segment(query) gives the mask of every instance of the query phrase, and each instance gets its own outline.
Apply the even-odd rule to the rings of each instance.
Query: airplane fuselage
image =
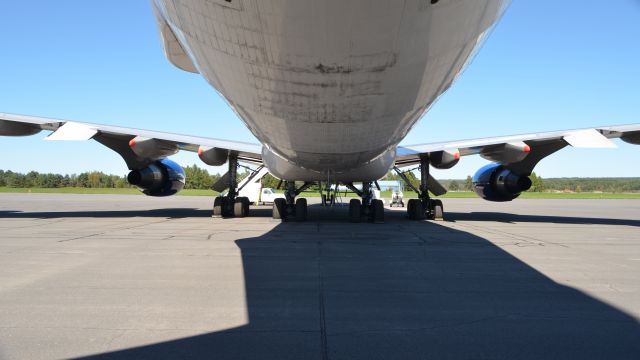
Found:
[[[416,122],[456,79],[508,4],[508,0],[441,0],[433,4],[431,0],[154,0],[153,4],[159,19],[171,30],[195,69],[222,95],[264,147],[263,156],[266,166],[278,177],[295,180],[316,180],[331,177],[353,180],[372,180],[382,177],[392,167],[396,147]]]

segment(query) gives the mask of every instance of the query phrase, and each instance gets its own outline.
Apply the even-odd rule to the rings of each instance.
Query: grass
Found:
[[[541,193],[531,192],[525,192],[519,197],[525,199],[640,199],[640,193],[568,193],[557,193],[545,192]],[[479,198],[474,192],[448,192],[446,195],[438,197],[441,198]],[[408,199],[413,198],[417,198],[417,193],[410,191],[404,191],[404,198]],[[318,192],[305,192],[304,195],[310,197],[318,197],[320,196]],[[391,198],[391,191],[386,191],[381,193],[381,198]],[[346,197],[355,197],[356,195],[352,193],[347,193]],[[345,197],[344,192],[340,194]]]
[[[76,188],[72,187],[58,188],[18,188],[0,187],[0,193],[51,193],[74,194],[112,194],[135,195],[142,195],[142,193],[134,188]],[[522,194],[520,198],[529,199],[640,199],[640,193],[553,193],[547,192],[541,193],[527,192]],[[208,196],[212,197],[219,194],[211,190],[201,189],[186,189],[177,194],[181,196]],[[476,194],[472,192],[450,192],[439,198],[477,198]],[[302,196],[309,197],[321,197],[317,191],[310,191],[308,192],[303,192]],[[404,191],[404,198],[416,198],[418,194],[408,191]],[[381,193],[382,198],[391,198],[391,192],[387,191]],[[354,193],[341,194],[342,197],[357,197]]]
[[[106,194],[129,195],[143,195],[140,191],[134,188],[81,188],[75,187],[53,188],[18,188],[0,187],[0,193],[50,193],[73,194]],[[178,195],[189,196],[216,196],[218,193],[211,190],[201,189],[187,189],[178,193]]]

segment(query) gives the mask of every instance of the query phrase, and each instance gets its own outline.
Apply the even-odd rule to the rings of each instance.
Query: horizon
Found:
[[[27,175],[28,173],[35,172],[42,175],[53,175],[70,176],[68,177],[76,176],[87,173],[101,173],[107,176],[117,176],[126,178],[128,172],[128,169],[124,175],[113,174],[115,173],[109,173],[99,170],[91,170],[69,173],[42,172],[35,170],[30,170],[25,172],[15,171],[8,169],[0,169],[0,172],[10,172],[22,175]],[[584,180],[588,180],[592,179],[597,180],[609,179],[613,180],[618,179],[623,179],[627,180],[636,179],[640,179],[640,176],[619,176],[587,177],[545,177],[538,174],[535,171],[531,174],[537,174],[535,175],[546,180],[560,180],[565,179],[569,180],[573,179]],[[216,167],[210,167],[210,166],[195,164],[190,164],[189,167],[196,165],[200,169],[208,172],[210,176],[222,176],[226,170],[215,172],[209,170]],[[443,182],[452,181],[465,181],[468,176],[473,178],[473,174],[468,174],[461,178],[439,178],[438,180]],[[386,175],[395,175],[391,171]]]

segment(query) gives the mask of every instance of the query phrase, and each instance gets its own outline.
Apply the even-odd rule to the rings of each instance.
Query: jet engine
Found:
[[[154,162],[146,167],[141,169],[132,170],[128,175],[127,179],[129,183],[135,186],[146,195],[151,196],[160,197],[173,195],[182,190],[185,184],[186,177],[183,168],[173,161],[167,159],[163,159]]]
[[[493,163],[485,166],[476,172],[473,178],[473,190],[482,198],[489,201],[500,202],[510,201],[518,197],[522,192],[531,188],[532,183],[528,176],[521,176],[514,173],[500,164]]]

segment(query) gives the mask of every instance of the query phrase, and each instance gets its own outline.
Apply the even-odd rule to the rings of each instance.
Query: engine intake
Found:
[[[183,189],[186,179],[184,170],[176,163],[167,159],[161,159],[142,169],[133,170],[128,174],[127,179],[129,183],[139,188],[145,195],[158,197],[174,195]]]
[[[510,201],[518,197],[522,192],[531,188],[532,183],[528,176],[521,176],[514,173],[500,164],[493,163],[483,167],[477,171],[473,178],[473,190],[482,198],[489,201],[500,202]]]

